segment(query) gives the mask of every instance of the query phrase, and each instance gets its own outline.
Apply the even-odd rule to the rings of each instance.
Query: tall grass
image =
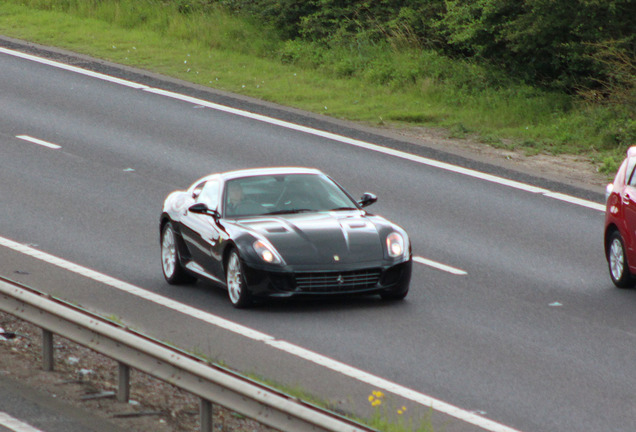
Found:
[[[585,154],[598,160],[600,169],[610,172],[615,169],[627,146],[636,143],[636,120],[621,106],[609,107],[587,103],[573,96],[532,87],[516,81],[494,68],[467,61],[449,59],[432,50],[419,47],[406,33],[393,35],[384,41],[373,40],[362,34],[325,45],[297,40],[282,40],[275,31],[247,17],[234,15],[215,3],[191,0],[4,0],[0,5],[0,32],[6,35],[64,47],[84,53],[174,76],[201,84],[232,91],[337,117],[379,124],[443,127],[455,132],[455,136],[473,135],[487,137],[484,141],[495,142],[505,139],[514,146],[540,152]]]

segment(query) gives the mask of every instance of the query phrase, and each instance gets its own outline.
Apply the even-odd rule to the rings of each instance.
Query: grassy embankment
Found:
[[[495,70],[471,63],[448,59],[434,52],[413,47],[408,38],[391,40],[386,44],[364,43],[329,51],[305,42],[283,41],[272,31],[218,9],[186,13],[177,6],[188,2],[166,2],[123,0],[98,2],[74,0],[4,0],[0,6],[0,34],[59,47],[129,65],[143,68],[197,83],[345,119],[398,127],[419,126],[444,128],[452,138],[472,136],[494,147],[523,149],[527,154],[546,153],[567,153],[587,156],[596,163],[600,172],[613,173],[627,146],[615,144],[621,132],[625,117],[612,108],[586,103],[572,96],[531,87],[517,82]]]

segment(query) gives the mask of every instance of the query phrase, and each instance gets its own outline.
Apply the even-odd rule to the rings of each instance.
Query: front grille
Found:
[[[297,290],[305,292],[341,292],[371,289],[377,285],[381,272],[379,269],[368,269],[364,270],[343,272],[303,272],[295,274]]]

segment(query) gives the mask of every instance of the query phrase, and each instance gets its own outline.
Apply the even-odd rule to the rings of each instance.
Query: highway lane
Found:
[[[34,389],[12,378],[7,377],[0,374],[0,432],[123,432],[123,429],[104,419],[86,413],[86,411],[66,404]],[[28,423],[25,419],[29,419]]]
[[[600,247],[602,216],[600,212],[327,140],[104,82],[1,55],[0,108],[2,234],[188,304],[228,318],[468,409],[484,411],[486,416],[523,430],[584,430],[589,429],[634,430],[632,349],[635,293],[611,289]],[[423,266],[416,267],[412,290],[405,303],[387,305],[373,299],[359,301],[275,304],[245,312],[232,310],[223,294],[203,284],[182,290],[167,286],[160,277],[156,220],[164,194],[212,171],[259,165],[298,165],[318,166],[339,180],[355,195],[371,189],[381,197],[371,209],[400,223],[412,234],[416,254],[463,269],[469,274],[460,277]],[[61,145],[57,151],[15,138],[23,133]],[[130,311],[130,319],[143,326],[145,320]],[[93,307],[101,308],[103,299],[95,299]],[[121,311],[135,307],[121,304]],[[76,295],[70,288],[64,295]]]

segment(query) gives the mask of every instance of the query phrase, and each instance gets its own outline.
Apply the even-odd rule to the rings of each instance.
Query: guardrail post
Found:
[[[200,432],[212,432],[213,422],[213,412],[212,403],[209,401],[204,399],[200,399]]]
[[[42,329],[42,353],[43,371],[53,371],[54,367],[54,356],[53,337],[53,333],[45,329]]]
[[[96,315],[58,299],[8,280],[0,276],[0,311],[9,313],[42,329],[43,370],[50,371],[54,369],[54,334],[89,348],[116,361],[119,365],[122,379],[129,387],[129,367],[178,387],[200,398],[200,420],[202,432],[214,432],[213,413],[214,404],[225,407],[281,431],[323,431],[378,432],[373,429],[334,413],[307,404],[258,384],[239,374],[215,367],[203,359],[188,355],[183,351],[159,342],[153,338],[116,325]],[[124,385],[120,391],[120,398],[128,391]]]
[[[117,402],[128,403],[130,396],[130,370],[129,366],[123,363],[119,362],[119,382],[117,394]]]

